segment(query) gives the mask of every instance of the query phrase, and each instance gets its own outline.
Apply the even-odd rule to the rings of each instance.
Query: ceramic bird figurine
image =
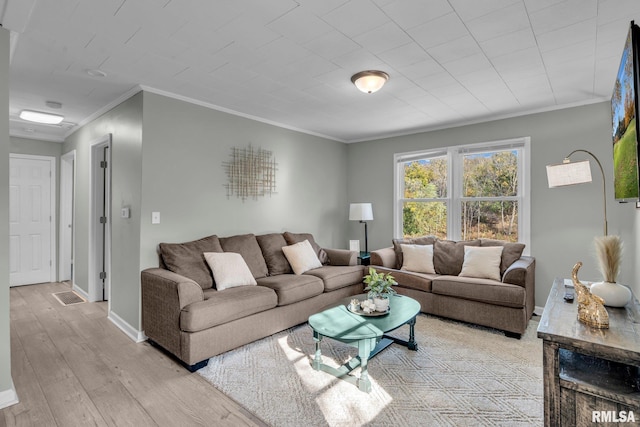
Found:
[[[575,290],[578,296],[578,320],[594,328],[601,329],[609,329],[609,316],[604,304],[604,300],[598,296],[591,293],[587,287],[578,280],[578,271],[582,265],[582,262],[577,262],[573,268],[572,275],[572,279]]]

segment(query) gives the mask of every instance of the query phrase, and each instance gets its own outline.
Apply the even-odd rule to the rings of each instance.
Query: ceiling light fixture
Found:
[[[389,80],[389,75],[383,71],[371,70],[367,70],[354,74],[351,78],[352,83],[361,91],[365,93],[374,93],[381,89],[385,83]]]
[[[28,110],[22,110],[18,116],[23,120],[44,124],[51,124],[55,125],[59,124],[64,120],[64,116],[43,112]]]

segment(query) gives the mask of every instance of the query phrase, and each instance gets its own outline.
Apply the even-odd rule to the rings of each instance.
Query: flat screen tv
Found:
[[[640,127],[637,119],[638,103],[638,93],[640,82],[638,77],[640,54],[640,28],[631,21],[611,100],[612,118],[613,155],[614,173],[614,187],[615,199],[619,201],[637,201],[640,197],[638,158],[638,135],[640,135]]]

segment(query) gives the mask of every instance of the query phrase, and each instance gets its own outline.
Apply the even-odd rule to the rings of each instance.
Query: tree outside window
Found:
[[[434,235],[442,239],[463,240],[487,238],[526,243],[528,236],[528,199],[523,182],[528,170],[527,148],[528,138],[518,140],[456,147],[418,153],[396,154],[397,193],[396,233],[406,238],[430,235]]]
[[[463,156],[463,196],[461,202],[461,237],[463,241],[474,238],[490,238],[518,242],[518,153],[515,149],[507,151],[496,151]]]

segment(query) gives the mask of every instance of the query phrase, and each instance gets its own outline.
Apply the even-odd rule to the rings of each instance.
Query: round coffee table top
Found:
[[[392,295],[389,299],[390,306],[389,313],[383,316],[371,317],[363,316],[349,312],[347,306],[352,299],[356,298],[361,301],[367,298],[366,293],[343,299],[339,305],[320,312],[309,317],[309,324],[313,330],[323,336],[337,339],[341,341],[348,341],[379,337],[405,324],[419,313],[420,305],[417,301],[409,297],[400,295]]]

